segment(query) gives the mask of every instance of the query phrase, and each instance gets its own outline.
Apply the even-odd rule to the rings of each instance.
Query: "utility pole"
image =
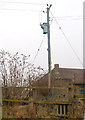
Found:
[[[51,71],[51,54],[50,41],[50,30],[49,17],[49,11],[51,6],[50,4],[50,7],[47,7],[47,31],[48,35],[47,33],[48,39],[48,70],[50,74]],[[48,5],[47,4],[47,6],[48,6]]]
[[[50,40],[50,27],[49,20],[50,22],[49,16],[49,12],[52,5],[49,6],[47,3],[47,23],[40,24],[40,25],[43,30],[43,34],[47,34],[48,42],[48,88],[50,88],[51,84],[50,86],[51,80],[50,81],[51,77],[50,79],[51,75],[51,53]]]
[[[48,73],[49,71],[48,76],[48,88],[52,87],[51,86],[51,53],[50,40],[50,27],[49,20],[50,22],[49,17],[49,12],[52,5],[48,6],[48,3],[47,6],[47,29],[48,43]]]

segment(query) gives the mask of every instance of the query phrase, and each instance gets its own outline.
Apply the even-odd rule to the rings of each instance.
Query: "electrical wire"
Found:
[[[45,4],[38,3],[34,3],[22,2],[14,2],[4,1],[0,1],[2,3],[9,3],[20,4],[24,4],[37,5],[47,5]]]
[[[80,59],[76,52],[72,46],[69,40],[64,32],[60,26],[57,20],[54,16],[51,11],[50,12],[53,17],[55,21],[62,33],[64,37],[70,46],[73,52],[79,61],[83,68],[83,64]]]
[[[81,17],[83,18],[76,18],[78,17],[72,18],[63,18],[65,17],[60,18],[56,17],[56,19],[61,20],[81,20],[85,19],[85,18]]]
[[[11,9],[7,8],[0,8],[0,10],[9,10],[16,11],[20,11],[27,12],[25,11],[37,12],[43,12],[41,10],[37,10],[25,9],[13,9],[9,8]]]
[[[85,19],[85,16],[81,15],[79,16],[66,16],[54,17],[58,20],[81,20]]]
[[[26,9],[12,9],[4,8],[0,8],[0,10],[7,10],[18,11],[26,11]]]
[[[64,16],[54,17],[57,18],[81,18],[85,17],[85,16],[81,15],[77,15],[79,16]]]
[[[45,36],[46,35],[44,35],[39,47],[37,52],[34,58],[32,63],[34,63],[35,60],[38,55],[39,52],[43,43]]]
[[[43,6],[47,4],[36,3],[32,3],[24,2],[16,2],[4,1],[0,1],[0,3],[4,3],[13,4],[19,4],[32,5],[42,5],[40,6],[44,5]],[[4,8],[0,8],[0,10],[9,10],[22,11],[26,11],[28,9],[14,9]],[[33,11],[37,11],[35,10],[30,10]],[[41,12],[41,10],[36,10],[39,11]]]

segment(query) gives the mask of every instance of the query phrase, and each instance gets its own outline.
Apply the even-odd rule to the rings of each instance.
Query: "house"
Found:
[[[82,69],[78,69],[64,68],[59,68],[59,64],[55,64],[54,67],[54,68],[51,72],[50,79],[51,77],[51,87],[57,87],[62,86],[63,87],[67,87],[67,86],[72,84],[78,87],[79,86],[80,87],[84,87],[85,83],[84,77],[85,75],[84,74],[84,70]],[[48,89],[48,74],[45,75],[41,78],[35,82],[33,84],[34,88],[35,86],[38,87],[47,87]],[[44,90],[42,90],[42,94],[45,96],[46,95],[47,97],[48,90],[47,92],[44,88]]]
[[[36,89],[34,89],[34,94],[36,110],[38,111],[39,110],[38,107],[39,105],[43,106],[47,106],[47,110],[48,112],[50,108],[50,113],[52,113],[52,111],[56,111],[55,114],[57,116],[68,116],[72,118],[76,117],[81,118],[83,117],[83,111],[84,101],[84,97],[83,95],[83,100],[78,97],[76,97],[76,95],[85,94],[85,93],[84,89],[81,92],[80,88],[83,88],[85,87],[85,82],[84,78],[85,74],[85,70],[81,69],[62,68],[59,68],[59,64],[55,64],[54,67],[54,68],[51,72],[50,76],[51,82],[51,86],[49,90],[48,85],[48,73],[38,80],[34,82],[32,86],[36,87]],[[40,101],[42,102],[37,102]]]

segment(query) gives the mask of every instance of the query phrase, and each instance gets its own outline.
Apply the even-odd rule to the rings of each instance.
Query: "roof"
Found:
[[[54,86],[58,84],[59,87],[60,82],[58,81],[62,81],[62,84],[65,84],[71,81],[73,81],[75,83],[81,84],[85,83],[85,79],[84,81],[85,75],[85,69],[80,69],[66,68],[59,68],[59,64],[55,64],[55,66],[53,70],[51,72],[51,85]],[[48,86],[48,73],[46,74],[41,78],[34,83],[34,85],[44,86]]]

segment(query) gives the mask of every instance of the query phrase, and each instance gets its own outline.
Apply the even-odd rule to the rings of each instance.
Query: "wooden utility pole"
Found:
[[[49,17],[49,11],[52,5],[49,6],[49,8],[47,3],[47,30],[48,42],[48,69],[50,74],[51,70],[51,54],[50,41],[50,27],[49,20],[50,22]]]
[[[50,40],[50,27],[49,20],[50,22],[49,17],[49,11],[52,5],[48,6],[48,3],[47,6],[47,30],[48,42],[48,73],[49,71],[48,76],[48,88],[50,88],[51,84],[50,86],[51,80],[50,81],[51,68],[51,53]]]
[[[47,3],[47,23],[40,24],[40,25],[43,30],[43,34],[47,34],[48,40],[48,88],[50,88],[51,84],[50,86],[51,80],[50,81],[51,74],[51,53],[50,40],[50,27],[49,20],[50,22],[49,16],[49,12],[52,5],[49,6]]]

